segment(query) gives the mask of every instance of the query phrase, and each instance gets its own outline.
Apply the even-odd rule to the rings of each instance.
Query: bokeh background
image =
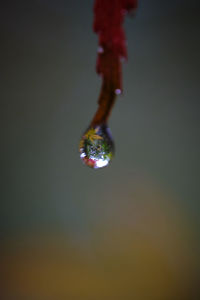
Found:
[[[97,38],[92,31],[93,11],[93,0],[54,0],[10,1],[2,0],[0,10],[1,45],[0,49],[1,73],[0,90],[1,156],[0,235],[0,300],[14,299],[125,300],[197,300],[199,290],[199,198],[200,194],[199,181],[199,162],[200,144],[199,140],[200,54],[200,34],[199,1],[171,0],[167,1],[151,0],[140,0],[136,18],[127,18],[125,24],[128,46],[129,59],[123,68],[124,95],[119,97],[110,120],[110,125],[116,144],[116,155],[111,165],[104,169],[95,171],[85,167],[79,159],[78,148],[80,136],[88,125],[97,107],[97,100],[101,82],[95,71]]]

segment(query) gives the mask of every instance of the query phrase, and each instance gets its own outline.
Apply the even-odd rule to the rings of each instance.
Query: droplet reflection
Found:
[[[108,165],[114,154],[114,145],[109,128],[104,124],[100,126],[90,127],[89,128],[83,135],[79,145],[80,157],[84,163],[85,164],[90,167],[96,169],[104,167]]]

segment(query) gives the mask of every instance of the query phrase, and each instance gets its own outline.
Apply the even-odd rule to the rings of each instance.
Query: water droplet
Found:
[[[104,48],[101,46],[99,46],[97,50],[98,53],[103,53],[104,52]]]
[[[116,89],[115,92],[116,95],[120,95],[121,93],[121,89]]]
[[[96,169],[104,167],[108,165],[112,158],[114,154],[114,145],[109,128],[104,124],[102,125],[93,127],[89,127],[82,137],[79,145],[80,157],[85,164],[90,167]]]
[[[122,62],[123,64],[126,60],[126,58],[122,56],[123,57],[120,57],[121,64]]]

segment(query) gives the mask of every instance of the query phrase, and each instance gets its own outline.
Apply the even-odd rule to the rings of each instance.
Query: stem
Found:
[[[137,0],[95,0],[94,9],[94,22],[93,27],[95,32],[98,34],[100,51],[98,52],[97,65],[96,64],[97,73],[101,75],[103,81],[98,103],[99,106],[90,124],[93,127],[107,122],[116,99],[117,90],[122,90],[121,83],[121,58],[127,58],[125,39],[125,34],[122,26],[126,12],[128,12],[133,9],[136,9],[137,5]]]
[[[118,57],[117,56],[113,56],[113,53],[105,49],[104,53],[102,53],[102,57],[101,57],[107,67],[106,74],[106,76],[104,73],[102,86],[98,102],[99,106],[92,120],[91,125],[93,127],[99,125],[103,123],[107,123],[117,96],[116,91],[117,89],[121,90],[121,63]]]
[[[113,91],[111,87],[104,82],[103,83],[99,99],[99,106],[97,110],[91,123],[92,128],[93,127],[104,123],[107,123],[114,104],[116,99],[116,95]]]

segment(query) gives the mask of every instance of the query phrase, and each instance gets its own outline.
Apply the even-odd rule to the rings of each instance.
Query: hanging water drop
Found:
[[[99,46],[97,50],[97,52],[101,54],[104,53],[104,48],[101,46]]]
[[[115,89],[115,93],[116,95],[120,95],[122,93],[121,89]]]
[[[79,147],[80,157],[84,163],[85,164],[90,167],[96,169],[101,168],[107,166],[110,162],[114,154],[114,145],[110,131],[110,129],[104,124],[101,125],[88,128],[82,137],[80,143]]]
[[[95,0],[94,11],[94,20],[93,29],[98,35],[98,55],[96,67],[96,71],[102,77],[102,85],[98,101],[98,108],[91,121],[89,127],[83,135],[81,139],[79,147],[80,157],[84,163],[91,168],[98,169],[107,166],[110,162],[114,154],[114,145],[107,123],[116,100],[117,96],[122,93],[122,85],[121,81],[122,69],[121,62],[127,58],[126,43],[124,31],[122,25],[124,20],[125,14],[129,12],[137,7],[137,0],[125,0],[109,1]]]

